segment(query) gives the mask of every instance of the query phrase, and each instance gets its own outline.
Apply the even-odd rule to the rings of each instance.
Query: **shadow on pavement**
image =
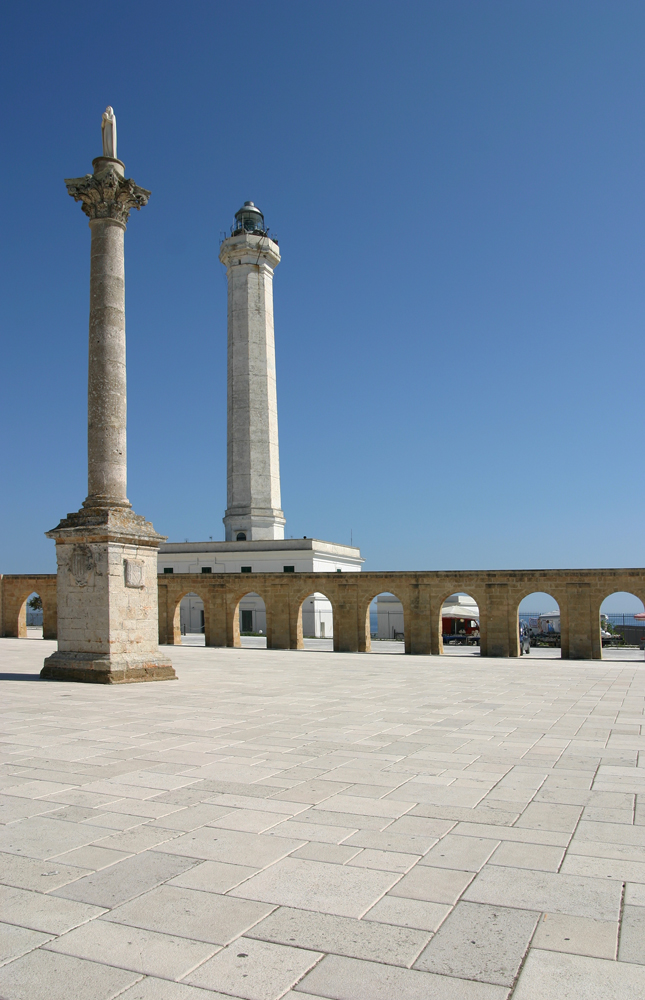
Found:
[[[10,680],[19,681],[39,681],[42,679],[39,674],[11,673],[0,673],[0,682],[4,680],[6,681]]]

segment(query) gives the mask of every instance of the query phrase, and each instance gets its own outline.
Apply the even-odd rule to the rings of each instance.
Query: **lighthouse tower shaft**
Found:
[[[285,519],[281,507],[273,309],[273,271],[280,261],[278,246],[265,234],[239,230],[221,244],[220,259],[227,269],[228,305],[227,509],[224,519],[226,541],[283,539]]]

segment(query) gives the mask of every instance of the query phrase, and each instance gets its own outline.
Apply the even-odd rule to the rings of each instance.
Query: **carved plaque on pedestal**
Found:
[[[125,583],[126,587],[137,588],[142,588],[145,586],[144,577],[144,563],[140,560],[131,560],[127,559],[124,561],[125,569]]]
[[[74,578],[78,586],[82,587],[88,584],[90,575],[95,567],[94,558],[91,548],[86,545],[75,545],[72,550],[69,562],[70,573]]]

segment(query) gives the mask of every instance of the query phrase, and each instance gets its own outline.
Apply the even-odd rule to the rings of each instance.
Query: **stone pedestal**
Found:
[[[124,177],[124,163],[112,157],[103,156],[93,160],[94,174],[66,181],[69,194],[82,203],[91,231],[90,307],[88,385],[88,495],[81,510],[70,515],[46,535],[57,542],[58,651],[44,661],[42,678],[98,683],[117,683],[172,679],[175,675],[170,659],[158,649],[157,555],[159,544],[164,540],[143,517],[134,514],[127,498],[124,234],[130,210],[146,205],[150,193]]]
[[[55,539],[57,556],[58,650],[46,659],[40,675],[45,678],[96,683],[123,683],[171,679],[176,676],[171,661],[158,647],[157,553],[160,542],[166,539],[154,531],[152,524],[128,509],[85,508],[63,520],[47,537]]]

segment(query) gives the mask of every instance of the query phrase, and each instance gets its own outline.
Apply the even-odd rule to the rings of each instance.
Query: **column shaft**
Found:
[[[109,505],[128,506],[127,491],[126,417],[127,411],[126,376],[124,253],[124,226],[114,219],[94,219],[90,221],[91,245],[88,393],[88,497],[85,506],[100,506]]]

